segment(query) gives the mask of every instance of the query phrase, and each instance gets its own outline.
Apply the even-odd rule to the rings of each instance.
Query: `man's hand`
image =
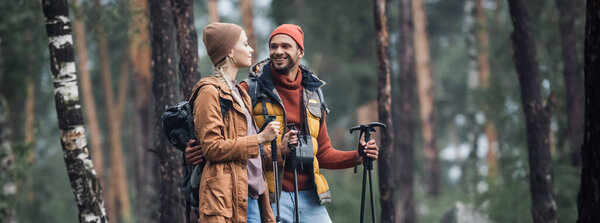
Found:
[[[191,139],[187,142],[185,150],[185,154],[186,162],[193,165],[197,165],[203,162],[204,160],[204,156],[200,147],[200,146],[196,140]]]
[[[363,147],[363,153],[374,160],[377,160],[378,156],[378,147],[374,139],[371,139],[368,143],[364,144],[366,143],[362,140],[360,142],[360,146]],[[360,160],[362,163],[362,154],[359,155],[361,155]]]
[[[289,130],[283,137],[281,144],[281,150],[282,154],[288,154],[290,151],[288,144],[294,145],[298,145],[298,141],[297,130]]]

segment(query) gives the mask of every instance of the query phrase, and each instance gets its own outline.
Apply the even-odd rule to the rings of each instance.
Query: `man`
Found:
[[[299,25],[285,24],[278,27],[271,33],[269,41],[269,51],[270,57],[252,66],[250,70],[250,78],[245,80],[240,85],[247,90],[252,99],[253,116],[258,127],[262,127],[269,121],[269,116],[276,116],[275,121],[282,123],[279,136],[277,137],[279,168],[280,208],[281,222],[294,222],[294,177],[291,165],[286,160],[289,151],[288,140],[293,143],[298,141],[298,134],[302,139],[306,135],[307,143],[311,144],[314,158],[311,165],[303,165],[298,168],[297,180],[298,180],[300,220],[304,222],[332,222],[323,204],[331,202],[331,195],[326,179],[320,172],[319,168],[332,169],[344,169],[362,163],[362,158],[357,151],[341,151],[333,148],[328,135],[325,120],[327,109],[320,94],[320,89],[325,83],[317,78],[306,66],[299,64],[304,55],[303,33]],[[273,169],[268,166],[271,161],[271,146],[264,144],[265,156],[263,161],[272,203],[275,190]],[[190,142],[186,150],[186,159],[193,164],[198,164],[202,159],[199,147]],[[376,160],[378,156],[378,147],[373,139],[368,142],[360,142],[365,155]],[[292,123],[297,130],[290,130],[282,136],[286,127]],[[274,213],[276,213],[275,204],[272,204]]]
[[[332,169],[341,169],[353,167],[357,163],[362,163],[362,156],[358,155],[357,151],[341,151],[333,148],[328,135],[325,120],[327,109],[323,101],[320,89],[325,83],[317,78],[306,66],[299,64],[304,55],[303,33],[299,25],[285,24],[278,27],[271,33],[269,41],[269,50],[270,58],[262,61],[251,67],[250,78],[246,80],[240,85],[248,91],[252,99],[254,116],[257,126],[262,127],[270,115],[276,116],[275,120],[285,124],[281,126],[280,134],[283,134],[286,126],[293,124],[297,130],[288,131],[284,137],[277,137],[277,145],[281,148],[279,152],[281,167],[279,171],[281,180],[280,209],[282,222],[293,222],[294,216],[294,177],[291,165],[286,162],[286,157],[289,152],[286,141],[296,141],[297,135],[301,138],[305,136],[312,149],[314,158],[312,163],[298,168],[298,181],[300,218],[302,222],[332,222],[323,204],[331,201],[331,194],[325,178],[320,172],[319,168]],[[365,147],[365,155],[377,160],[378,148],[374,140],[370,140]],[[275,193],[275,188],[272,168],[267,168],[266,172],[270,194]],[[264,163],[271,163],[270,146],[265,146],[267,156]],[[363,147],[366,143],[360,142]]]

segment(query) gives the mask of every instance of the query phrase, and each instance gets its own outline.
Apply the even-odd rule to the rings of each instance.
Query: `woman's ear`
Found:
[[[227,57],[232,58],[233,58],[234,54],[234,49],[231,49],[227,56]]]

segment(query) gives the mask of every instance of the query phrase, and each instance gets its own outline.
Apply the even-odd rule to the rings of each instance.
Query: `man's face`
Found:
[[[290,36],[283,34],[277,34],[271,39],[269,47],[270,51],[270,58],[274,68],[278,72],[282,74],[288,74],[291,68],[299,65],[299,61],[304,55],[303,51],[299,48],[297,44]]]

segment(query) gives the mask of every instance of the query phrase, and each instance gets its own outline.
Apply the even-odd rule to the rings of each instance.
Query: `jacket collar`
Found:
[[[193,92],[192,98],[202,87],[210,85],[214,86],[218,89],[225,94],[231,95],[232,93],[231,91],[224,81],[217,77],[215,75],[200,79],[195,86],[192,92]]]
[[[270,67],[271,65],[269,57],[252,66],[250,70],[250,76],[256,78],[256,79],[260,86],[267,89],[268,92],[271,92],[274,88],[274,84],[271,78],[270,73]],[[301,83],[304,89],[306,89],[310,91],[314,91],[320,87],[326,84],[325,82],[316,77],[313,73],[307,66],[300,64],[299,67],[301,71],[302,77]]]

